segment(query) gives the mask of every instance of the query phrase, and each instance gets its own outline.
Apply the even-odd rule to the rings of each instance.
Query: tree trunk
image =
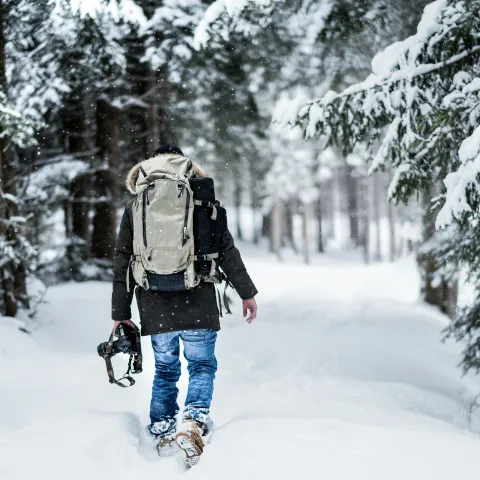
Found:
[[[16,226],[9,223],[10,218],[18,213],[16,204],[6,199],[4,194],[16,196],[16,189],[15,174],[13,166],[13,150],[10,136],[3,135],[0,141],[0,221],[0,236],[13,245],[14,248],[18,246],[19,238],[19,233]],[[29,308],[26,283],[27,271],[26,264],[20,260],[17,264],[14,260],[7,258],[0,258],[0,279],[2,302],[0,306],[2,315],[15,316],[18,311],[18,302],[22,303],[24,307]],[[5,38],[4,29],[5,18],[4,1],[0,0],[0,82],[2,91],[6,94],[8,90],[6,74]]]
[[[271,229],[271,211],[270,213],[262,215],[262,230],[261,230],[263,238],[271,238],[271,233],[270,235]]]
[[[64,204],[66,222],[65,226],[69,228],[66,232],[68,243],[66,255],[68,263],[67,277],[77,278],[81,262],[87,259],[89,254],[90,218],[90,202],[92,193],[91,178],[91,173],[87,172],[79,175],[73,180],[70,186],[70,205]],[[64,112],[64,126],[68,141],[68,152],[76,158],[81,159],[85,157],[88,150],[86,115],[85,104],[82,90],[75,90],[67,101]]]
[[[235,174],[234,187],[234,201],[236,212],[236,235],[239,240],[243,240],[243,234],[241,226],[241,209],[242,197],[241,178],[239,174]]]
[[[316,203],[316,215],[318,227],[317,234],[317,251],[320,253],[324,253],[323,227],[323,223],[322,200],[320,194]]]
[[[458,285],[458,281],[454,280],[448,281],[438,273],[438,265],[434,253],[428,250],[425,250],[417,255],[417,261],[421,274],[422,280],[421,289],[422,297],[426,303],[436,306],[451,318],[455,316],[456,312]],[[432,211],[430,203],[428,199],[432,197],[428,194],[424,195],[423,238],[424,245],[431,241],[436,232],[435,225],[435,221],[438,211],[438,209]]]
[[[389,239],[390,261],[394,261],[400,253],[400,249],[402,248],[401,241],[397,245],[396,230],[396,211],[395,209],[396,205],[392,201],[388,201],[387,211],[389,226]],[[388,171],[388,181],[390,182],[393,176],[393,170],[391,166]]]
[[[90,173],[80,175],[72,182],[71,189],[71,199],[72,203],[71,210],[71,237],[77,237],[84,241],[88,241],[89,225],[89,217],[90,203],[89,199],[91,192],[89,186],[89,181]],[[77,157],[82,157],[88,149],[86,138],[86,132],[85,111],[82,93],[81,91],[77,91],[70,97],[65,114],[65,125],[68,135],[68,149],[69,153]]]
[[[380,182],[381,178],[379,172],[373,176],[373,187],[374,192],[373,207],[373,213],[374,221],[376,226],[375,249],[375,253],[374,257],[375,261],[381,261],[382,256],[381,253],[381,229],[380,206]]]
[[[76,246],[74,255],[78,258],[74,260],[87,260],[89,252],[88,248],[90,227],[90,196],[92,188],[91,185],[91,175],[89,173],[80,175],[72,182],[71,189],[71,225],[72,229],[71,234],[71,243]]]
[[[363,250],[365,264],[370,264],[370,204],[371,206],[370,197],[370,191],[369,187],[370,181],[370,177],[363,177],[360,182],[359,187],[360,192],[359,195],[361,226],[360,241]]]
[[[252,215],[252,240],[254,244],[258,244],[260,239],[257,223],[257,210],[259,202],[259,199],[257,191],[258,187],[258,179],[254,161],[250,160],[249,162],[250,184],[251,207]]]
[[[304,263],[308,265],[311,263],[310,242],[310,228],[312,207],[313,206],[309,203],[302,205],[302,229],[303,247],[303,251]]]
[[[458,285],[458,281],[448,283],[444,281],[443,284],[443,303],[441,309],[442,312],[446,314],[449,318],[453,319],[456,317],[457,311]]]
[[[148,157],[152,157],[160,141],[163,143],[172,143],[172,141],[166,138],[160,139],[160,128],[159,109],[157,101],[158,97],[157,92],[158,87],[157,83],[159,80],[156,76],[156,72],[152,71],[149,71],[147,84],[150,92],[147,94],[148,106],[146,111],[147,143],[146,147]]]
[[[126,52],[126,73],[124,81],[118,86],[119,94],[124,97],[138,100],[129,104],[128,111],[122,110],[119,120],[120,126],[119,128],[122,142],[122,158],[132,165],[143,159],[152,155],[161,143],[175,144],[177,140],[171,119],[172,105],[176,104],[171,94],[172,87],[168,77],[168,67],[164,66],[156,70],[152,70],[150,64],[141,60],[145,55],[145,46],[146,36],[138,36],[138,30],[132,29],[123,41]],[[164,3],[158,0],[138,0],[137,3],[144,13],[147,19],[151,20],[155,12]],[[155,32],[155,41],[158,46],[165,40],[162,32]]]
[[[295,253],[299,253],[295,242],[294,233],[294,223],[293,206],[291,200],[285,204],[284,210],[285,218],[285,226],[284,230],[286,243],[292,248]]]
[[[100,259],[113,260],[115,248],[116,228],[116,212],[119,198],[118,185],[120,156],[119,151],[119,141],[118,110],[104,100],[100,100],[97,104],[97,144],[99,148],[99,154],[102,164],[96,175],[96,185],[97,199],[95,205],[95,213],[93,221],[93,225],[91,254],[93,258]]]
[[[357,182],[355,175],[355,169],[351,166],[347,164],[345,169],[347,193],[347,208],[350,226],[350,234],[351,244],[356,248],[359,244],[359,236],[358,213],[358,205]]]
[[[284,223],[284,207],[283,202],[279,199],[274,199],[272,206],[270,231],[271,237],[271,249],[277,256],[279,260],[282,260],[281,249],[282,243],[282,239],[284,235],[283,231]]]
[[[326,237],[329,240],[335,240],[335,217],[336,205],[334,196],[335,194],[334,185],[334,181],[326,183],[324,188],[326,192],[324,204],[324,212],[326,212],[326,217],[328,220],[328,229]]]
[[[257,224],[257,216],[256,199],[254,200],[252,199],[251,209],[252,217],[252,240],[253,244],[257,245],[259,242],[260,238],[258,229]]]
[[[64,217],[64,221],[65,237],[69,239],[72,231],[72,204],[70,200],[71,199],[65,199],[63,202]]]
[[[0,211],[0,219],[5,220],[0,223],[0,237],[2,237],[7,241],[12,241],[12,229],[8,224],[11,214],[10,208],[12,204],[5,198],[4,193],[11,193],[12,185],[8,185],[6,181],[9,176],[9,170],[11,169],[12,157],[10,138],[5,136],[0,141],[0,158],[1,163],[0,182],[1,188]],[[18,311],[18,307],[16,297],[14,271],[14,265],[12,260],[8,259],[8,257],[0,258],[1,262],[0,274],[2,301],[2,315],[14,317]],[[1,17],[0,22],[4,22]],[[3,31],[2,33],[2,41],[3,39]]]
[[[394,261],[396,258],[396,228],[395,221],[396,223],[395,207],[392,202],[388,202],[388,215],[389,223],[390,243],[390,261]]]

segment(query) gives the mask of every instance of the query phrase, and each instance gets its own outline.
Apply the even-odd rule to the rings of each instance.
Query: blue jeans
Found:
[[[176,416],[179,411],[179,407],[177,402],[178,390],[176,385],[181,373],[181,366],[179,356],[180,349],[179,341],[181,337],[184,347],[184,355],[188,363],[189,384],[183,417],[193,419],[205,425],[211,425],[209,411],[213,393],[213,384],[217,367],[217,362],[215,356],[216,331],[207,329],[198,329],[152,335],[151,339],[155,358],[155,375],[153,383],[150,410],[150,417],[151,423],[146,429],[155,437],[174,434],[176,427]]]

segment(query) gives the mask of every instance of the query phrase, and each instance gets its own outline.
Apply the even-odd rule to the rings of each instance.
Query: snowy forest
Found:
[[[434,386],[426,397],[445,394],[450,400],[434,400],[432,417],[451,418],[454,400],[468,403],[469,423],[476,414],[480,360],[480,195],[480,0],[0,0],[0,311],[5,324],[21,325],[20,334],[0,330],[23,345],[25,335],[42,329],[42,313],[62,301],[61,316],[69,318],[68,298],[60,300],[67,287],[87,317],[94,317],[102,301],[108,305],[116,238],[124,208],[131,196],[125,188],[125,177],[133,165],[152,156],[161,143],[177,145],[214,179],[218,198],[228,211],[229,228],[254,273],[264,280],[258,301],[261,314],[263,285],[269,329],[275,329],[274,316],[282,319],[282,298],[295,297],[299,307],[290,307],[289,319],[306,315],[310,320],[303,333],[319,331],[323,339],[297,339],[307,360],[324,347],[326,364],[341,353],[328,347],[330,328],[320,326],[324,306],[327,315],[357,316],[354,305],[373,305],[380,297],[396,303],[402,290],[410,292],[411,306],[382,306],[384,314],[406,324],[392,327],[396,340],[370,324],[335,344],[348,358],[356,352],[353,337],[369,339],[358,355],[369,359],[368,341],[378,339],[378,355],[364,369],[375,373],[397,340],[402,350],[413,349],[412,360],[402,359],[401,371],[421,367]],[[398,478],[445,479],[461,474],[437,459],[437,475],[413,473],[399,458]],[[478,448],[478,436],[472,436],[456,462],[471,474],[467,452]],[[245,356],[245,363],[266,361],[257,340]],[[370,471],[356,478],[397,478],[379,467],[378,477]],[[82,334],[67,334],[65,324],[57,338],[74,343]],[[278,285],[274,300],[270,280],[288,277],[287,287]],[[426,370],[444,353],[442,339],[452,348],[429,374]],[[352,312],[342,312],[343,294],[352,300]],[[452,443],[438,445],[438,451],[450,457]],[[257,463],[238,473],[263,472]],[[90,296],[96,287],[105,293],[102,299]],[[288,355],[272,346],[271,356]],[[402,376],[387,381],[411,384]],[[428,327],[430,315],[440,327]],[[335,372],[345,366],[340,362],[330,369]],[[286,342],[292,333],[278,333]],[[367,390],[369,405],[377,402]],[[326,297],[314,306],[317,295]],[[233,356],[228,368],[235,372]],[[238,391],[226,380],[230,392]],[[98,318],[87,326],[102,324]],[[267,395],[275,396],[276,386]]]

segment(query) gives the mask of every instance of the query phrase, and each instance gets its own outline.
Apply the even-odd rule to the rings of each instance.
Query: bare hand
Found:
[[[135,324],[130,320],[123,320],[121,321],[114,321],[113,332],[115,333],[119,325],[124,324],[128,325],[133,328],[136,328]]]
[[[257,314],[257,306],[256,301],[254,297],[251,297],[253,298],[243,300],[243,313],[244,319],[248,314],[248,318],[246,318],[246,320],[249,324],[253,322],[256,318]]]

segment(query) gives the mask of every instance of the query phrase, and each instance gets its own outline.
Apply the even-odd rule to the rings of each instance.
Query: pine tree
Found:
[[[401,42],[393,44],[374,58],[372,65],[373,73],[363,82],[351,86],[341,93],[328,92],[321,100],[310,103],[299,111],[298,121],[309,137],[327,136],[330,143],[341,144],[347,153],[358,143],[368,140],[372,148],[378,139],[380,145],[372,161],[371,171],[382,169],[387,163],[394,168],[394,178],[389,190],[392,201],[408,201],[412,195],[421,194],[425,205],[425,244],[419,253],[424,277],[424,295],[426,300],[440,306],[443,311],[453,315],[458,263],[463,262],[469,266],[472,281],[479,288],[475,306],[464,311],[453,324],[450,331],[459,339],[468,340],[463,367],[479,369],[480,339],[476,325],[480,291],[480,278],[477,266],[478,251],[477,212],[479,207],[478,174],[477,164],[480,151],[480,131],[477,126],[480,118],[479,86],[480,20],[480,1],[437,0],[426,7],[416,34]],[[435,215],[437,227],[448,230],[435,234]]]
[[[29,305],[26,282],[27,276],[36,253],[24,235],[24,227],[25,219],[21,215],[22,200],[18,195],[19,178],[15,152],[15,147],[24,147],[33,143],[33,123],[16,111],[9,100],[12,98],[7,77],[7,53],[8,49],[7,26],[8,5],[0,0],[0,126],[2,134],[0,144],[0,313],[7,316],[16,316],[19,306],[28,309]]]
[[[26,234],[30,240],[37,242],[49,224],[48,218],[62,205],[65,212],[66,252],[58,256],[58,262],[41,263],[39,273],[52,281],[52,270],[56,269],[62,279],[85,278],[82,264],[92,257],[96,263],[108,268],[111,264],[116,226],[116,211],[120,177],[120,141],[118,131],[120,112],[116,102],[126,67],[125,50],[122,43],[129,30],[129,25],[140,18],[139,7],[132,0],[88,2],[70,2],[66,0],[6,0],[5,5],[5,53],[8,76],[8,97],[15,109],[22,112],[22,117],[35,126],[30,132],[38,144],[36,148],[16,148],[14,154],[17,177],[27,181],[19,181],[17,188],[23,192],[21,207],[31,219],[26,224]],[[102,268],[100,274],[108,271]]]

